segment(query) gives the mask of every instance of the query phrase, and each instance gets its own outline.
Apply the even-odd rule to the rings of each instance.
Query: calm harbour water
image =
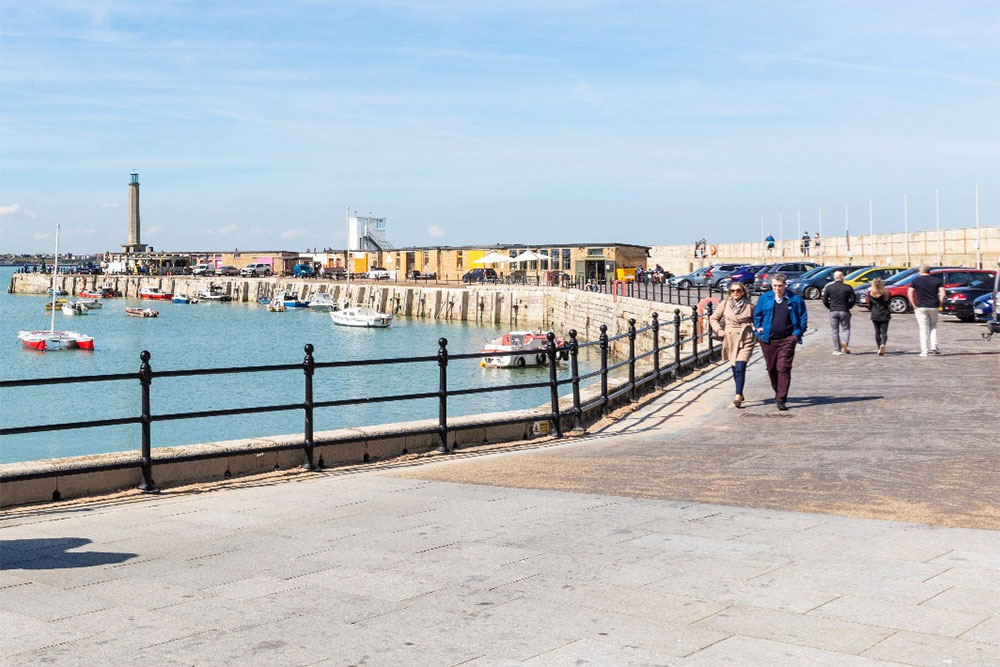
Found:
[[[49,317],[43,306],[50,296],[7,294],[13,268],[0,266],[0,377],[16,379],[138,372],[140,351],[149,350],[154,371],[302,362],[304,343],[313,343],[317,362],[362,359],[437,355],[437,338],[446,337],[451,354],[477,352],[485,341],[502,333],[504,328],[397,317],[388,330],[354,329],[334,326],[327,314],[299,308],[276,314],[257,304],[203,303],[187,305],[129,299],[103,299],[104,306],[84,316],[56,315],[56,328],[77,331],[95,337],[94,352],[71,350],[43,353],[22,348],[17,331],[49,328]],[[136,416],[140,413],[139,382],[132,380],[86,384],[65,384],[0,390],[0,420],[5,427]],[[299,402],[303,400],[303,371],[289,371],[153,379],[151,399],[153,414]],[[437,362],[415,364],[319,369],[314,377],[314,401],[437,391]],[[0,463],[110,452],[139,450],[140,437],[138,424],[12,436],[0,439]],[[152,423],[153,447],[302,432],[303,412],[286,412]],[[316,410],[315,431],[437,417],[437,399]],[[449,389],[546,380],[548,369],[538,367],[515,370],[483,369],[475,359],[449,363]],[[549,401],[546,388],[449,398],[449,416],[535,407]],[[124,307],[141,305],[159,310],[159,318],[127,318]],[[561,365],[560,378],[568,374],[567,364]]]

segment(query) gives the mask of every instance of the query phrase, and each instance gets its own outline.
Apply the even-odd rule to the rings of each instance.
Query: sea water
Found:
[[[277,314],[258,304],[206,302],[190,304],[120,298],[102,299],[103,307],[81,317],[56,313],[56,329],[77,331],[95,338],[95,350],[36,351],[22,348],[17,331],[49,329],[48,296],[6,293],[14,268],[0,266],[0,376],[5,380],[139,372],[141,350],[149,350],[154,377],[151,387],[151,413],[159,414],[295,403],[304,401],[303,370],[158,378],[157,371],[302,363],[305,343],[313,343],[316,362],[437,355],[439,338],[446,337],[450,354],[478,352],[488,340],[505,332],[501,326],[396,317],[389,329],[344,328],[333,324],[328,314],[295,307]],[[141,411],[139,379],[0,389],[0,424],[7,427],[139,416]],[[333,400],[438,391],[439,376],[437,361],[315,370],[314,401]],[[0,437],[0,463],[140,449],[140,426],[131,424]],[[153,422],[152,446],[170,446],[303,432],[304,411],[293,411]],[[437,418],[438,400],[429,399],[316,409],[314,431]],[[472,360],[452,360],[447,367],[449,389],[547,381],[548,368],[489,369]],[[550,401],[547,387],[448,398],[448,417],[537,407]],[[159,311],[158,318],[126,317],[124,307],[150,307]],[[560,378],[568,377],[568,364],[560,364]],[[592,369],[593,364],[582,361],[581,372]]]

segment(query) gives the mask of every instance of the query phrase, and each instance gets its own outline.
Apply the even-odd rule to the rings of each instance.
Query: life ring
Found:
[[[710,255],[715,256],[718,252],[718,246],[713,244],[709,247]]]
[[[621,296],[624,297],[625,295],[625,282],[621,280],[617,280],[612,284],[613,303],[617,303],[618,294],[620,288]]]
[[[523,368],[525,365],[525,361],[524,357],[519,356],[517,357],[516,357],[514,361],[514,365],[519,368]]]
[[[697,304],[697,312],[699,316],[703,315],[708,302],[713,304],[713,313],[717,311],[721,301],[716,297],[706,297]],[[696,334],[701,335],[704,330],[705,318],[699,317],[696,323]]]
[[[546,354],[544,353],[537,353],[536,356],[535,361],[536,359],[536,364],[541,365],[545,365],[546,361]]]

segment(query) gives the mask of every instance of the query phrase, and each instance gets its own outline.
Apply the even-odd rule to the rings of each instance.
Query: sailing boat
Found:
[[[49,330],[33,331],[20,331],[18,336],[25,347],[42,351],[72,348],[86,350],[94,350],[94,338],[77,332],[65,331],[58,331],[54,328],[56,305],[56,278],[58,274],[59,236],[59,225],[56,226],[56,246],[53,269],[52,286],[50,290],[52,297],[51,317]]]

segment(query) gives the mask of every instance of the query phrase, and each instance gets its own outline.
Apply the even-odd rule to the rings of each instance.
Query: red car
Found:
[[[939,275],[943,277],[945,289],[968,286],[976,277],[987,276],[992,280],[996,275],[996,271],[964,268],[935,268],[930,271],[931,275]],[[912,308],[907,295],[910,284],[919,274],[915,273],[910,276],[896,283],[885,286],[890,294],[889,308],[892,313],[903,313],[910,312]]]

